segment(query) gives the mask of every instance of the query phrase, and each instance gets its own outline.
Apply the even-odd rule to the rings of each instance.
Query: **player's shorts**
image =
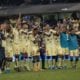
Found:
[[[6,57],[5,60],[9,62],[12,62],[12,57]]]
[[[20,53],[19,56],[19,61],[23,60],[24,58],[23,57],[23,53]]]
[[[70,50],[70,56],[79,56],[79,50],[77,49],[73,50]]]
[[[69,53],[69,52],[68,48],[64,48],[58,47],[58,54],[61,55],[68,55]]]
[[[26,53],[24,53],[23,56],[24,60],[28,58],[28,54]]]
[[[43,61],[45,59],[45,55],[40,55],[40,57]]]
[[[69,53],[69,49],[67,48],[62,48],[62,51],[64,55],[68,55]]]
[[[19,60],[19,54],[15,54],[15,59],[18,60]]]
[[[52,56],[47,56],[47,59],[51,59]]]
[[[69,59],[69,55],[65,55],[64,58],[64,59],[68,60],[66,59]]]
[[[40,62],[40,58],[37,54],[37,56],[33,56],[33,63]]]
[[[54,60],[54,58],[57,62],[58,58],[58,55],[54,56],[52,56],[52,60]]]

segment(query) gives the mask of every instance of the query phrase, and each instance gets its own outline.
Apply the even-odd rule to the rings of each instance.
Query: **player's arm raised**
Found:
[[[58,32],[56,30],[50,29],[50,33],[51,31],[54,35],[55,34]]]
[[[77,31],[75,34],[79,35],[80,33],[80,31]]]

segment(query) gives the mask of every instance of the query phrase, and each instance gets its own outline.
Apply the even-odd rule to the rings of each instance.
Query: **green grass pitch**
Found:
[[[31,72],[24,71],[26,72],[20,72],[10,71],[12,72],[7,74],[5,73],[0,74],[0,80],[80,80],[80,60],[77,66],[77,69],[71,69],[70,66],[69,62],[67,63],[68,67],[67,69],[59,70],[46,70],[37,72],[29,71]]]

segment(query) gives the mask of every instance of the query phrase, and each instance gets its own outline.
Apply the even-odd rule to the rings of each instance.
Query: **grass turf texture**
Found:
[[[31,71],[29,72],[25,71],[27,72],[16,72],[12,70],[11,73],[5,74],[7,73],[4,73],[0,74],[0,80],[80,80],[80,60],[77,66],[77,69],[71,69],[70,66],[69,62],[67,63],[68,65],[68,69],[58,70],[47,70],[36,72]]]

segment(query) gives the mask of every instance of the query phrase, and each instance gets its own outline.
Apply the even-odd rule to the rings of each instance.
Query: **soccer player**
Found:
[[[54,60],[56,64],[56,52],[54,38],[54,34],[56,34],[56,31],[49,28],[51,27],[47,24],[45,27],[44,34],[44,38],[46,50],[46,53],[48,61],[48,68],[52,68],[52,65],[54,68],[55,65],[53,63]],[[52,61],[49,60],[51,59]],[[52,57],[52,59],[50,58]],[[52,62],[52,63],[51,64],[51,62]]]
[[[13,48],[13,34],[11,28],[8,28],[6,31],[6,71],[10,71],[10,61],[12,61],[13,53],[14,55]]]
[[[5,38],[3,32],[2,34],[2,29],[0,24],[0,73],[1,75],[2,71],[4,68],[5,64],[4,66],[5,58],[5,49],[2,45],[2,40],[6,39]],[[2,68],[3,68],[3,69],[2,69]]]
[[[24,62],[23,60],[24,64],[23,64],[26,69],[27,67],[27,70],[30,70],[29,65],[29,61],[28,63],[29,58],[28,58],[30,55],[30,51],[27,49],[31,47],[28,46],[30,46],[29,42],[28,38],[29,40],[28,35],[29,37],[28,32],[28,25],[25,23],[23,23],[23,27],[21,31],[20,30],[21,36],[21,51],[23,54],[23,58]],[[27,64],[26,62],[27,60]]]
[[[58,63],[57,65],[58,61],[58,53],[60,52],[59,48],[60,46],[59,42],[60,43],[59,39],[58,28],[57,26],[52,30],[56,31],[53,33],[55,33],[53,37],[54,45],[53,43],[54,47],[53,48],[54,52],[52,58],[52,67],[53,69],[57,69],[58,67]]]
[[[77,31],[72,28],[69,35],[69,45],[70,57],[71,64],[72,68],[76,68],[78,60],[79,60],[79,47],[77,37],[78,34],[80,34],[80,31]],[[75,60],[74,58],[75,56]]]
[[[61,24],[60,29],[59,27],[60,31],[59,37],[60,39],[60,46],[59,50],[60,48],[59,57],[59,67],[62,68],[65,66],[66,66],[66,62],[64,62],[64,56],[65,56],[67,60],[68,58],[68,53],[69,55],[68,46],[68,37],[67,28],[68,27],[64,26],[64,24]]]
[[[37,33],[38,29],[37,28],[33,28],[31,38],[31,44],[32,48],[31,48],[33,59],[33,71],[39,71],[40,69],[40,56],[39,45],[38,40],[39,36],[38,35],[38,31]]]
[[[6,33],[6,43],[7,53],[5,54],[10,53],[11,58],[13,55],[13,40],[14,36],[11,29],[9,30],[7,30]]]
[[[19,69],[20,64],[19,66],[19,60],[20,48],[20,38],[19,31],[18,27],[14,27],[16,28],[12,28],[14,37],[13,42],[13,47],[15,58],[15,69],[17,69],[17,71],[21,71]]]

